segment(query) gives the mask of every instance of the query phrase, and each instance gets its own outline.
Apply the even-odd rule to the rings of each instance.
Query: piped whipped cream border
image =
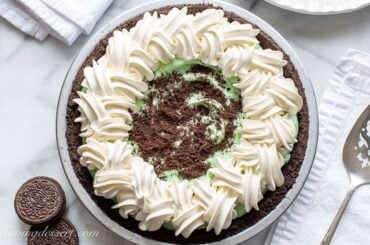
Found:
[[[267,189],[273,191],[285,181],[281,169],[284,164],[284,155],[290,151],[296,140],[296,129],[289,117],[296,114],[302,107],[302,99],[292,80],[283,76],[283,67],[286,63],[281,52],[268,49],[259,50],[254,47],[259,43],[256,37],[260,31],[250,25],[237,22],[228,23],[223,10],[217,9],[207,9],[194,15],[188,14],[186,7],[180,10],[174,7],[167,15],[145,13],[143,18],[130,30],[115,31],[109,40],[105,55],[84,70],[83,86],[88,89],[86,93],[80,92],[74,102],[78,104],[80,115],[75,121],[81,123],[81,137],[86,138],[86,143],[79,147],[80,163],[90,169],[98,169],[94,179],[95,195],[110,199],[115,198],[118,203],[112,207],[119,209],[120,215],[124,218],[131,216],[138,220],[140,229],[150,231],[158,230],[166,222],[171,222],[175,230],[175,235],[190,236],[193,231],[202,226],[208,231],[213,229],[216,234],[229,227],[236,214],[234,207],[239,202],[243,204],[247,213],[253,208],[258,210],[258,203]],[[132,120],[129,109],[136,111],[135,99],[143,97],[148,88],[146,81],[152,80],[160,62],[167,63],[175,57],[190,60],[198,59],[207,64],[219,67],[225,77],[237,76],[241,79],[235,86],[241,90],[243,111],[248,119],[242,120],[241,142],[232,146],[232,158],[228,160],[216,159],[216,166],[209,169],[214,178],[165,182],[158,178],[152,166],[140,157],[132,155],[132,147],[121,139],[128,137],[131,127],[127,122]]]

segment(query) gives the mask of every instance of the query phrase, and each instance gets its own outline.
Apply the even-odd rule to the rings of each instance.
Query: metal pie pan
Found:
[[[71,65],[68,71],[60,94],[57,111],[56,131],[58,148],[61,161],[67,178],[76,194],[89,212],[99,221],[110,230],[128,241],[138,244],[165,244],[142,236],[127,229],[121,226],[107,216],[90,197],[88,193],[80,183],[73,169],[69,155],[66,135],[66,112],[68,100],[72,87],[73,81],[80,67],[99,41],[120,24],[130,19],[147,11],[177,4],[205,4],[209,3],[221,7],[226,11],[233,12],[237,15],[256,25],[267,34],[288,54],[298,73],[304,88],[309,111],[309,137],[305,157],[298,176],[295,183],[286,195],[284,199],[267,215],[252,226],[243,231],[222,240],[222,244],[237,244],[248,240],[268,228],[283,214],[296,198],[302,188],[311,168],[316,150],[318,130],[318,126],[317,109],[314,92],[309,79],[306,74],[302,64],[296,54],[288,43],[277,31],[264,21],[255,15],[246,10],[229,3],[217,0],[211,1],[187,0],[177,0],[174,4],[174,0],[162,0],[152,2],[138,6],[123,13],[105,25],[94,35],[90,39],[81,50]],[[219,243],[219,241],[213,243]]]

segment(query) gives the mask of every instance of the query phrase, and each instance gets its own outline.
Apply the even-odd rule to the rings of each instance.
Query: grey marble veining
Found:
[[[0,139],[1,165],[0,192],[0,238],[1,244],[25,244],[25,238],[14,233],[21,230],[27,231],[28,227],[18,220],[13,207],[13,203],[15,192],[24,181],[34,176],[43,175],[51,176],[59,181],[63,186],[67,196],[67,210],[66,215],[76,226],[79,231],[99,231],[99,237],[81,237],[81,244],[124,244],[124,242],[101,225],[89,214],[76,197],[65,178],[58,156],[55,135],[55,115],[59,92],[66,72],[74,57],[89,37],[82,36],[70,47],[66,46],[52,38],[48,38],[43,42],[38,42],[19,31],[5,21],[0,18]],[[356,48],[370,53],[370,8],[366,8],[356,12],[333,16],[311,16],[288,12],[261,1],[233,0],[235,4],[250,10],[265,20],[278,30],[290,43],[299,55],[305,66],[314,86],[315,91],[319,100],[324,89],[339,58],[345,54],[348,48]],[[116,0],[97,25],[96,30],[105,23],[121,13],[125,9],[135,6],[141,1],[126,0],[126,1]],[[264,234],[257,239],[247,244],[257,244],[262,242]]]

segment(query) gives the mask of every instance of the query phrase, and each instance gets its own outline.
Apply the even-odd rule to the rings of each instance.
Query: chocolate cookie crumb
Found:
[[[59,183],[51,178],[42,176],[40,177],[36,177],[29,180],[22,185],[16,194],[14,203],[16,212],[21,220],[30,225],[41,225],[46,223],[55,221],[61,217],[65,208],[66,200],[64,192]]]
[[[173,73],[166,76],[157,78],[149,82],[149,86],[155,89],[148,94],[148,98],[144,101],[149,107],[141,113],[133,113],[133,127],[130,133],[129,139],[138,144],[140,153],[143,159],[153,164],[156,172],[160,177],[164,171],[177,170],[182,178],[190,179],[202,176],[210,166],[204,161],[216,151],[221,151],[231,147],[234,129],[233,121],[241,110],[241,99],[230,101],[228,105],[223,93],[211,85],[206,77],[202,76],[190,82],[184,80],[181,74]],[[216,109],[211,112],[207,105],[199,105],[192,107],[187,104],[187,100],[194,94],[200,95],[206,101],[213,101],[223,107]],[[224,122],[224,137],[218,141],[209,137],[208,132],[211,124],[219,130]],[[196,74],[204,75],[214,72],[208,68],[203,69],[198,64],[192,71]],[[217,80],[218,84],[226,84],[221,76],[213,76]],[[212,121],[208,121],[204,122],[204,119],[210,119],[212,114]]]

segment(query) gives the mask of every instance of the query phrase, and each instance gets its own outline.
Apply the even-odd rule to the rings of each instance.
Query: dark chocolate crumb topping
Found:
[[[149,93],[145,102],[148,107],[143,113],[133,113],[133,127],[130,133],[129,139],[138,144],[140,155],[147,161],[154,165],[156,173],[161,177],[164,171],[177,170],[182,178],[190,179],[202,176],[211,165],[205,162],[210,155],[217,151],[221,151],[231,146],[233,137],[234,127],[233,122],[241,108],[241,100],[230,101],[228,105],[223,93],[219,90],[213,87],[205,77],[200,77],[193,81],[189,82],[184,80],[181,74],[174,73],[166,76],[157,78],[149,82],[149,86],[153,88],[153,91]],[[187,100],[196,93],[200,95],[206,100],[214,101],[223,107],[216,109],[209,106],[201,104],[192,107],[187,104]],[[214,74],[211,69],[196,65],[192,71],[196,74],[213,75],[219,84],[225,84],[223,78]],[[224,132],[224,137],[219,140],[210,137],[209,134],[210,125],[216,127],[220,132]],[[158,98],[160,100],[157,105],[153,105]],[[202,119],[212,119],[212,121],[202,121]]]

